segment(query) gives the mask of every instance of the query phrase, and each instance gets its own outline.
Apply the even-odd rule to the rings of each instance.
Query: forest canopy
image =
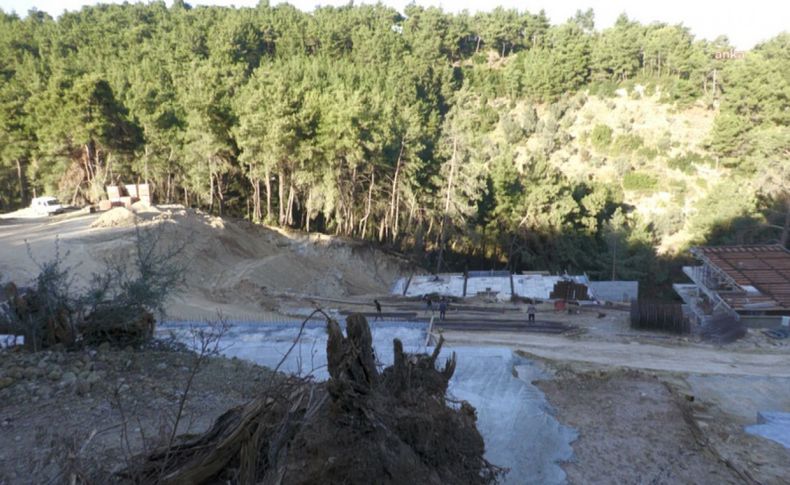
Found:
[[[176,0],[169,9],[163,2],[91,6],[53,18],[34,9],[23,18],[0,11],[0,210],[22,207],[35,195],[58,195],[69,203],[94,203],[104,196],[104,186],[113,182],[148,182],[158,203],[176,202],[220,214],[246,217],[253,221],[374,241],[409,251],[436,269],[482,263],[515,269],[589,272],[591,276],[661,282],[667,275],[655,252],[659,229],[624,202],[623,191],[657,190],[657,175],[633,171],[618,184],[568,178],[551,160],[557,150],[574,142],[567,129],[589,96],[613,96],[618,89],[646,88],[677,109],[695,105],[717,113],[706,154],[672,158],[679,171],[711,159],[732,173],[723,193],[746,180],[755,188],[751,196],[707,200],[704,214],[690,223],[703,239],[740,216],[761,240],[779,240],[768,208],[786,212],[790,139],[790,34],[781,34],[732,63],[715,54],[733,50],[726,37],[699,41],[684,25],[641,24],[622,15],[612,27],[596,31],[591,9],[554,26],[544,14],[498,8],[484,14],[453,13],[410,5],[402,12],[380,5],[322,7],[309,14],[284,3],[273,8],[265,0],[255,8],[194,7]],[[662,154],[635,135],[616,136],[608,126],[590,126],[590,149],[620,157]]]

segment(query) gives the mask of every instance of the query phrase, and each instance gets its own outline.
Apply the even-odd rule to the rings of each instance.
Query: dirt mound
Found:
[[[130,227],[134,225],[137,220],[137,217],[134,212],[124,207],[117,207],[111,209],[103,214],[90,225],[93,228]]]
[[[330,319],[328,326],[327,358],[330,380],[321,384],[290,377],[264,389],[262,396],[246,405],[232,409],[220,417],[204,435],[178,445],[173,449],[160,449],[135,461],[141,464],[126,469],[121,475],[143,483],[160,476],[168,483],[217,483],[229,481],[244,483],[421,483],[432,484],[455,483],[494,483],[502,470],[483,459],[484,442],[475,425],[475,409],[464,401],[458,410],[445,404],[447,385],[455,369],[455,355],[440,371],[434,367],[442,342],[430,356],[405,354],[399,340],[394,341],[395,363],[380,374],[375,366],[370,329],[364,317],[352,314],[347,321],[347,337],[343,335],[338,324]]]
[[[157,207],[143,201],[139,201],[132,204],[131,209],[136,213],[150,213],[157,214],[161,212]]]
[[[224,303],[266,301],[273,295],[286,295],[332,297],[388,293],[391,286],[405,270],[407,263],[368,246],[356,242],[296,233],[285,233],[241,220],[219,218],[194,210],[164,210],[152,219],[168,224],[168,240],[189,241],[183,254],[190,262],[190,271],[187,277],[187,287],[201,290],[207,297]]]
[[[336,298],[386,294],[399,276],[412,270],[407,260],[383,252],[368,244],[327,236],[284,231],[236,219],[214,217],[198,210],[170,205],[135,212],[118,207],[100,215],[88,214],[84,217],[60,221],[47,220],[35,226],[35,237],[31,237],[32,222],[11,222],[0,234],[0,271],[6,279],[24,283],[31,280],[39,271],[35,261],[28,256],[24,240],[29,239],[30,252],[38,262],[49,260],[58,237],[65,266],[72,268],[79,284],[86,285],[94,273],[103,271],[102,261],[124,254],[133,255],[135,239],[129,235],[136,221],[143,230],[162,228],[159,240],[164,248],[186,244],[181,255],[187,267],[183,291],[166,305],[172,318],[200,319],[216,317],[218,307],[227,317],[254,315],[260,312],[283,312],[306,305],[302,300],[313,297]],[[88,225],[96,229],[86,231]]]

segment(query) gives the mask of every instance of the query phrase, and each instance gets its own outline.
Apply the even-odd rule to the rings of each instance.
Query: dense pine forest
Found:
[[[700,41],[683,25],[639,24],[622,15],[612,27],[596,31],[593,11],[580,12],[560,25],[552,25],[544,14],[501,9],[475,15],[411,6],[402,13],[384,6],[325,7],[308,14],[288,5],[247,8],[194,7],[177,0],[169,8],[163,3],[88,6],[55,19],[33,10],[23,18],[0,12],[0,210],[25,206],[34,195],[56,195],[69,204],[94,203],[110,182],[150,182],[157,203],[177,203],[273,225],[359,238],[406,251],[436,271],[467,266],[581,272],[596,278],[636,279],[659,284],[668,279],[667,257],[694,243],[787,242],[790,170],[790,34],[784,33],[744,53],[736,53],[725,37]],[[626,110],[650,99],[669,120],[689,112],[712,122],[706,134],[682,144],[683,129],[668,129],[652,138],[637,130],[638,118],[601,123],[607,111]],[[682,241],[664,256],[659,245],[682,232]],[[642,209],[665,194],[666,209],[655,213]]]

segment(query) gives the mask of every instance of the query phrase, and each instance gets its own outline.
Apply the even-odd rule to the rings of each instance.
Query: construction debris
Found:
[[[763,333],[769,337],[775,339],[786,339],[790,337],[790,328],[784,327],[779,328],[764,330]]]
[[[702,327],[701,331],[702,339],[721,344],[733,342],[745,336],[747,332],[745,326],[732,314],[728,312],[717,312],[709,318],[706,324]]]

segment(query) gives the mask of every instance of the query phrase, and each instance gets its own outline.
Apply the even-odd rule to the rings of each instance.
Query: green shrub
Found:
[[[554,116],[550,116],[545,119],[543,126],[543,131],[549,135],[553,135],[557,133],[559,126],[558,122]]]
[[[677,208],[673,208],[655,216],[653,222],[654,229],[660,234],[665,235],[670,235],[676,233],[682,229],[685,221],[681,210]]]
[[[691,106],[702,94],[697,83],[683,79],[674,79],[670,82],[666,82],[662,93],[661,102],[675,103],[675,107],[684,108]]]
[[[590,85],[590,94],[595,95],[602,97],[615,97],[615,92],[619,87],[617,83],[613,81],[605,80],[607,81],[602,81],[596,82]]]
[[[640,136],[632,134],[627,134],[616,137],[612,148],[615,153],[631,153],[643,146],[643,140]]]
[[[650,161],[654,160],[658,154],[658,150],[653,147],[644,146],[639,149],[637,153],[645,158]]]
[[[691,174],[695,172],[694,164],[709,162],[709,159],[697,153],[691,152],[671,158],[667,162],[668,167],[670,168],[679,170],[687,174]]]
[[[524,139],[524,131],[520,125],[513,119],[512,115],[506,115],[501,118],[501,125],[504,133],[505,139],[509,144],[515,144]]]
[[[658,181],[656,178],[649,174],[640,172],[630,172],[625,174],[623,181],[623,187],[625,190],[642,191],[652,191],[657,187]]]
[[[528,136],[535,132],[539,119],[536,111],[533,106],[527,106],[521,118],[521,126],[526,136]]]
[[[594,147],[600,150],[607,148],[611,144],[612,140],[612,129],[606,125],[602,124],[597,124],[594,128],[591,134],[591,141]]]
[[[480,127],[483,132],[489,132],[493,130],[496,125],[499,121],[499,115],[495,109],[487,104],[483,104],[479,110],[478,114],[480,121]]]
[[[570,108],[577,111],[583,107],[587,103],[587,98],[586,94],[582,92],[579,92],[571,98],[570,103]]]
[[[550,116],[557,120],[561,119],[567,110],[568,108],[568,103],[566,99],[562,99],[552,104],[549,107],[548,112]]]

